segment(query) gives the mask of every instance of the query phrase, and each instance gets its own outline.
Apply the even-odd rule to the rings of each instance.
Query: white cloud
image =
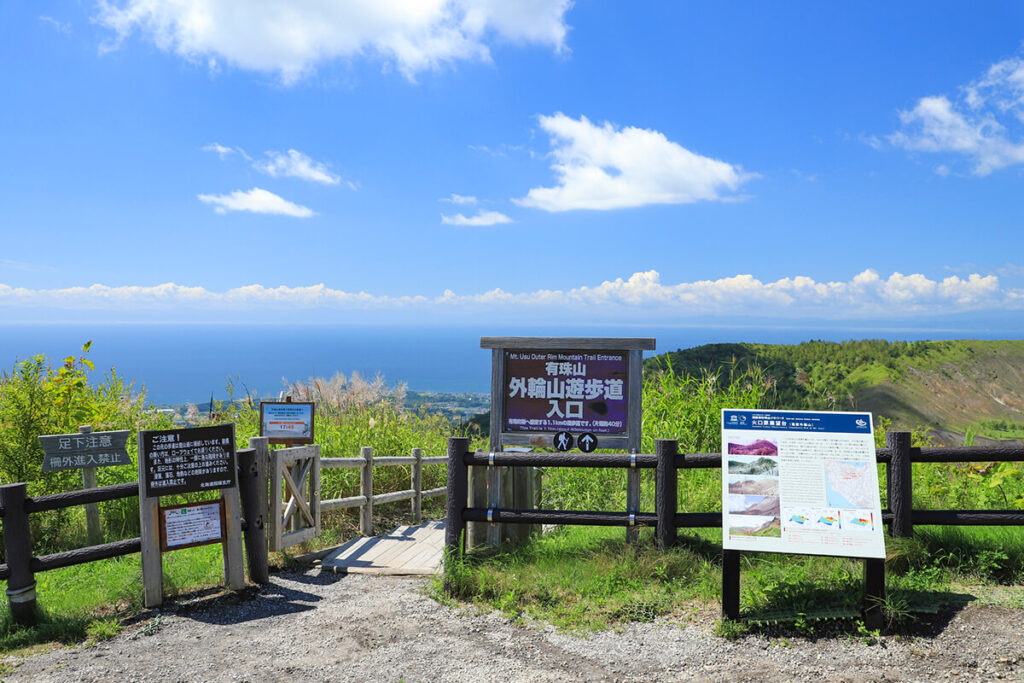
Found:
[[[576,209],[606,210],[657,204],[675,204],[726,199],[724,193],[733,191],[755,175],[743,172],[741,167],[694,153],[669,140],[661,132],[633,127],[619,128],[608,122],[599,126],[592,123],[583,115],[577,120],[560,113],[539,118],[541,128],[550,135],[555,163],[551,166],[558,178],[558,186],[532,188],[524,198],[512,200],[519,205],[555,212]]]
[[[70,22],[63,22],[46,15],[42,15],[38,17],[39,21],[49,25],[55,30],[63,34],[70,34],[72,31],[72,26]]]
[[[464,226],[486,226],[509,223],[513,222],[511,218],[497,211],[487,211],[481,210],[475,216],[467,217],[460,212],[452,216],[442,215],[441,220],[442,224]]]
[[[213,152],[217,154],[221,160],[223,160],[237,151],[233,148],[221,145],[215,142],[207,145],[201,148],[204,151]]]
[[[270,159],[266,161],[258,161],[253,164],[254,168],[272,177],[292,177],[313,182],[331,185],[339,184],[342,180],[341,176],[331,173],[324,163],[315,161],[308,156],[294,149],[290,149],[284,153],[273,151],[265,152]],[[346,183],[350,188],[355,189],[353,183]]]
[[[462,205],[471,204],[476,204],[478,200],[475,196],[464,196],[452,193],[449,198],[441,198],[439,201]]]
[[[282,215],[305,218],[316,215],[311,209],[291,202],[275,194],[260,188],[254,188],[246,192],[238,190],[226,195],[212,195],[202,194],[198,195],[198,200],[215,206],[215,212],[222,214],[232,211],[246,211],[256,213]]]
[[[164,50],[197,62],[220,60],[244,69],[278,73],[285,83],[293,83],[320,64],[339,58],[370,57],[395,65],[410,80],[419,72],[460,60],[490,61],[489,43],[495,39],[521,44],[540,44],[563,50],[567,29],[564,19],[572,0],[339,0],[305,0],[301,2],[281,2],[277,0],[204,0],[100,0],[95,21],[116,33],[116,38],[102,49],[114,49],[132,33],[138,32]]]
[[[1010,165],[1024,162],[1024,58],[1010,58],[992,65],[984,76],[962,88],[960,97],[953,101],[945,95],[934,95],[920,98],[912,109],[898,112],[903,128],[887,137],[891,144],[912,151],[955,154],[967,158],[973,165],[972,172],[982,177]]]
[[[59,289],[29,289],[0,284],[0,306],[106,309],[189,308],[247,310],[272,306],[330,309],[379,309],[414,308],[433,311],[502,306],[598,313],[640,311],[646,319],[661,316],[671,318],[688,315],[746,315],[844,319],[863,317],[887,318],[915,314],[945,314],[970,311],[998,310],[1017,311],[1024,308],[1024,290],[1001,287],[997,276],[973,274],[934,280],[920,274],[893,273],[886,279],[870,268],[845,281],[819,282],[805,276],[793,276],[766,283],[746,273],[720,279],[665,284],[657,271],[636,272],[632,276],[564,290],[541,289],[516,293],[497,289],[460,295],[449,289],[433,297],[420,294],[397,296],[342,291],[322,284],[300,287],[249,285],[221,292],[170,283],[153,286],[107,286],[99,284]]]

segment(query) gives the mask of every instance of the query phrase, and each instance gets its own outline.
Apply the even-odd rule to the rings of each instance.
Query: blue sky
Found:
[[[1024,6],[1019,3],[661,3],[465,0],[308,0],[304,2],[147,0],[15,2],[0,5],[0,93],[2,240],[0,244],[0,322],[86,317],[122,320],[458,321],[715,323],[733,320],[875,320],[909,326],[968,320],[970,325],[1015,329],[1024,303],[1024,237],[1021,196],[1024,161]]]

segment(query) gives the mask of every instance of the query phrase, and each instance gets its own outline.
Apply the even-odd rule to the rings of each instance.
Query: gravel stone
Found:
[[[771,639],[753,635],[731,642],[712,635],[713,617],[683,622],[667,619],[584,636],[561,633],[548,625],[517,626],[499,614],[442,606],[425,595],[426,579],[360,575],[342,576],[312,568],[272,575],[271,583],[245,599],[196,596],[147,613],[116,638],[90,646],[67,647],[24,658],[6,657],[5,664],[13,669],[4,680],[96,681],[114,678],[124,681],[256,681],[292,678],[311,681],[403,680],[408,681],[756,681],[774,680],[839,682],[1024,679],[1024,610],[992,606],[968,606],[956,613],[932,638],[881,637],[872,645],[857,637]]]

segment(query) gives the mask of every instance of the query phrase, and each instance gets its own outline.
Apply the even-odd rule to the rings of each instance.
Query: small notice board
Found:
[[[143,472],[146,496],[154,497],[229,488],[234,488],[237,482],[233,423],[216,426],[140,432],[140,468]]]
[[[826,555],[866,558],[885,558],[885,548],[871,413],[724,409],[722,413],[722,443],[723,549]]]
[[[41,471],[45,472],[70,469],[80,469],[131,464],[131,459],[126,449],[126,445],[130,432],[126,430],[100,432],[83,432],[71,434],[41,435],[38,439],[44,451],[44,456]]]
[[[260,436],[269,437],[269,444],[299,445],[314,443],[314,430],[315,404],[311,402],[287,402],[260,402]]]
[[[145,607],[159,606],[163,599],[162,552],[218,542],[223,546],[225,580],[228,588],[234,590],[245,587],[234,427],[233,423],[212,426],[165,430],[140,431],[138,435],[139,501],[144,599]],[[160,506],[161,496],[195,493],[218,490],[221,499],[182,505]]]
[[[161,551],[167,551],[223,542],[226,534],[223,499],[199,503],[194,503],[160,507],[160,529]]]

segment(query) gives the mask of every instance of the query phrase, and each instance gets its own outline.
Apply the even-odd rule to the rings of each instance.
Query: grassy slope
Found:
[[[888,379],[863,389],[858,396],[858,405],[864,409],[882,413],[905,425],[927,425],[936,429],[941,440],[963,443],[945,432],[961,432],[973,425],[981,436],[987,432],[977,424],[983,420],[1002,419],[1018,422],[1024,421],[1024,341],[958,341],[935,344],[934,350],[918,363],[908,366],[902,378]]]
[[[894,425],[907,428],[930,426],[939,442],[963,444],[963,432],[970,426],[979,436],[978,443],[984,443],[984,437],[1009,438],[1020,437],[1014,430],[998,432],[983,421],[1002,420],[1024,424],[1024,340],[1000,341],[954,341],[926,342],[912,347],[877,343],[858,357],[850,352],[850,345],[813,342],[799,345],[713,344],[675,352],[647,361],[648,370],[668,361],[675,370],[694,374],[726,368],[744,369],[756,365],[766,369],[777,381],[776,405],[781,408],[823,408],[867,410],[894,420]],[[845,351],[845,360],[836,361]]]

